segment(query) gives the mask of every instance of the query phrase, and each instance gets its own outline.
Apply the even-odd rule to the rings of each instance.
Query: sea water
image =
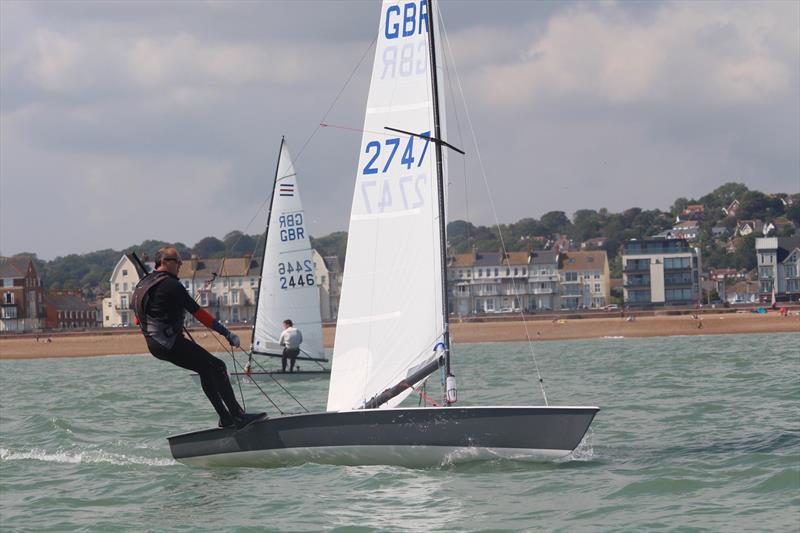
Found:
[[[798,531],[800,520],[800,359],[798,334],[611,339],[533,343],[503,343],[455,345],[453,367],[459,382],[459,405],[540,405],[543,401],[536,373],[539,368],[550,405],[597,405],[602,408],[580,448],[568,460],[538,464],[492,461],[416,469],[384,466],[350,467],[311,464],[273,469],[187,467],[172,460],[165,436],[215,425],[213,410],[187,372],[148,356],[0,361],[0,531],[594,531],[627,530]],[[286,383],[288,389],[309,411],[325,408],[327,380]],[[264,389],[283,412],[302,412],[302,408],[276,386]],[[244,390],[248,408],[277,412],[252,385]]]

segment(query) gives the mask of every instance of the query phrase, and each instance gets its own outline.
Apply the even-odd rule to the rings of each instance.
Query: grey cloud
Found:
[[[345,128],[361,128],[372,58],[369,54],[325,121],[337,128],[316,128],[377,30],[377,2],[0,2],[0,118],[0,254],[31,250],[43,257],[132,244],[150,237],[192,243],[207,235],[221,236],[232,229],[263,232],[264,211],[246,228],[270,190],[279,137],[286,134],[302,184],[302,193],[313,236],[347,228],[360,134]],[[800,172],[796,3],[546,2],[444,2],[441,7],[501,223],[558,209],[571,213],[580,208],[667,207],[678,196],[699,196],[732,179],[766,191],[798,192]],[[461,104],[448,118],[449,135],[472,155],[466,164],[451,156],[450,218],[468,217],[477,224],[494,221]],[[31,218],[22,199],[37,197],[41,215]],[[728,95],[720,94],[727,80],[747,81]],[[619,69],[620,77],[607,76],[595,60]],[[672,27],[685,31],[677,43],[669,40]]]

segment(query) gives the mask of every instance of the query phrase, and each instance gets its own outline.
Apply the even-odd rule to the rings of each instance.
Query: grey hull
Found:
[[[251,466],[272,467],[309,462],[352,465],[387,464],[417,467],[435,466],[448,463],[498,458],[540,461],[566,456],[578,446],[599,409],[595,407],[508,407],[401,408],[330,412],[283,416],[256,422],[243,429],[217,428],[168,437],[173,458],[184,463],[203,466]]]

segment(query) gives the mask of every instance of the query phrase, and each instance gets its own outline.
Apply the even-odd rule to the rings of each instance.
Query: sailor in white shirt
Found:
[[[282,359],[282,372],[286,371],[287,358],[290,363],[290,372],[294,371],[296,359],[300,351],[300,346],[303,340],[301,331],[293,327],[293,321],[287,318],[283,323],[284,329],[279,338],[279,344],[284,347]]]

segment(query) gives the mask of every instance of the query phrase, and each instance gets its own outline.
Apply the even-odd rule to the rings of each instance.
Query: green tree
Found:
[[[198,242],[192,247],[195,254],[202,258],[223,257],[226,249],[224,242],[217,238],[213,237],[205,237]]]
[[[555,234],[568,234],[572,224],[563,211],[550,211],[542,216],[540,223],[547,233],[546,236],[552,236]]]

